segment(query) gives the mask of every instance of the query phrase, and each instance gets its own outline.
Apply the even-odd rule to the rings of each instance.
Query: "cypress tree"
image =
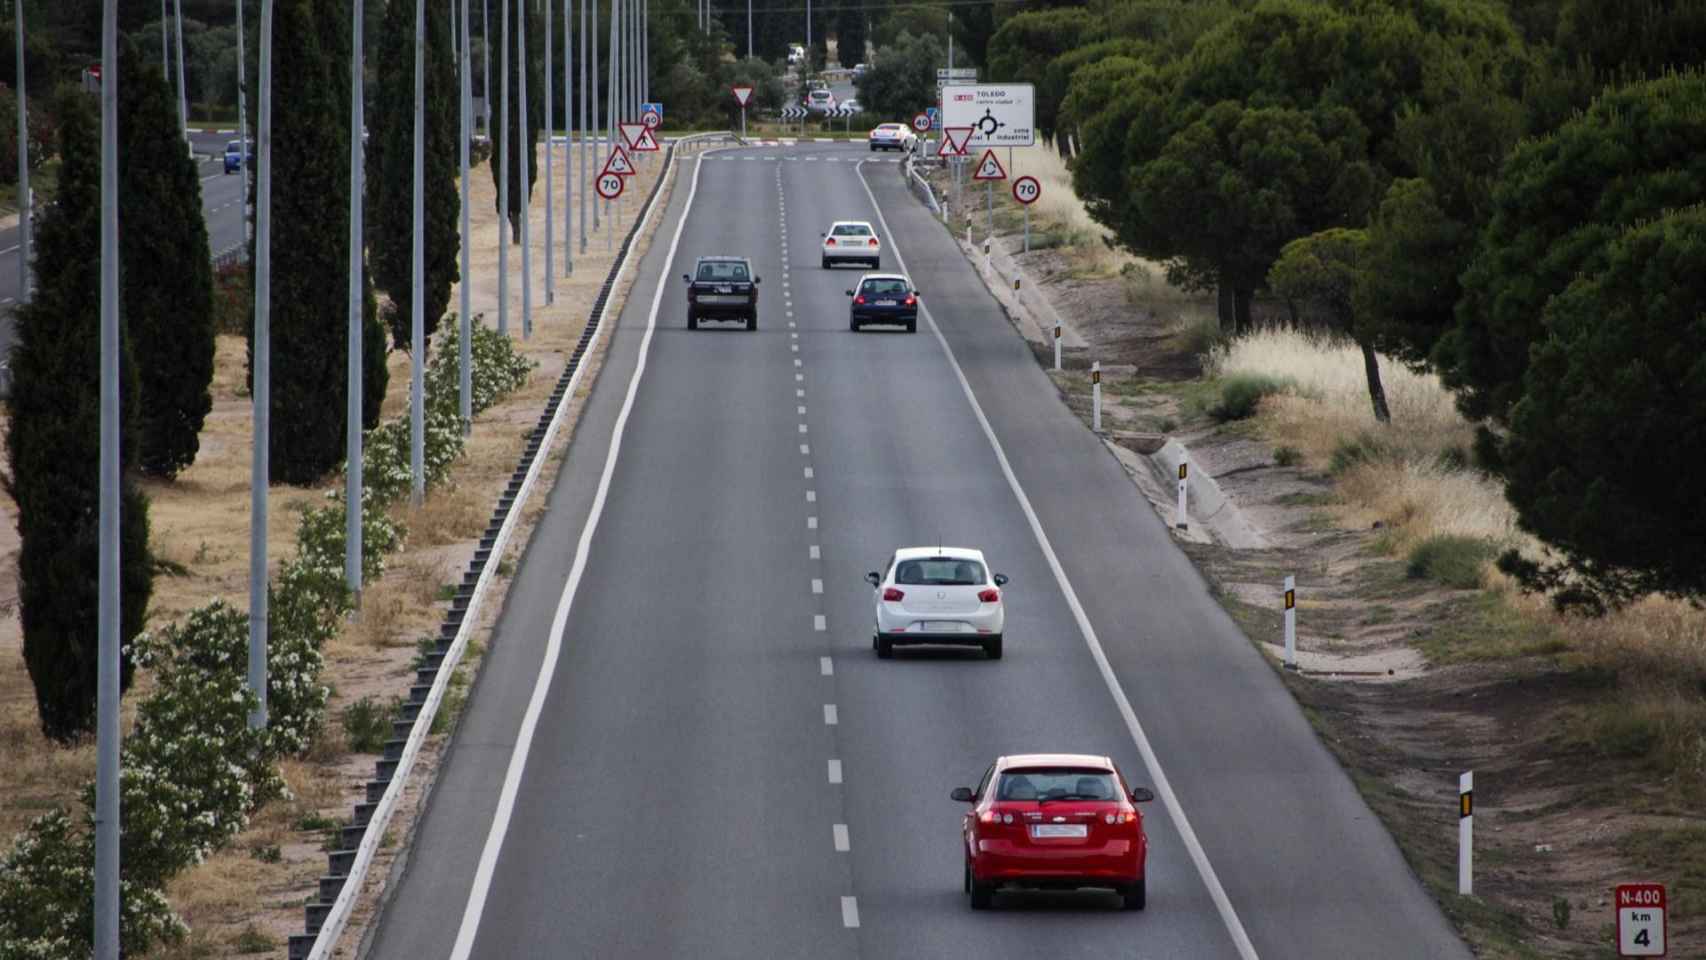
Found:
[[[411,347],[414,96],[414,0],[389,0],[378,58],[378,80],[367,154],[367,197],[369,257],[375,286],[388,292],[392,304],[385,318],[396,348],[408,351]],[[428,338],[448,306],[451,284],[459,278],[460,212],[457,151],[459,131],[458,84],[447,19],[430,8],[426,18],[424,186],[424,325]]]
[[[269,451],[273,482],[312,484],[342,461],[345,439],[348,236],[348,149],[349,65],[348,4],[340,0],[279,0],[273,11],[275,36],[290,39],[274,44],[271,245],[271,429]],[[376,425],[386,385],[384,328],[378,323],[369,287],[365,302],[363,413],[366,426]]]
[[[56,95],[63,159],[56,202],[45,209],[37,231],[34,268],[39,284],[34,300],[18,309],[13,350],[7,488],[18,506],[20,611],[26,664],[34,686],[42,729],[52,739],[68,742],[93,729],[97,701],[99,524],[101,147],[94,98],[69,86]],[[127,641],[142,629],[152,581],[146,501],[133,480],[139,449],[137,373],[121,318],[120,373],[122,498],[121,503],[121,639]],[[128,687],[134,669],[127,655],[122,662],[121,689]]]
[[[536,147],[543,122],[543,104],[544,88],[542,70],[542,18],[531,9],[531,4],[524,4],[527,8],[526,36],[531,56],[527,58],[528,113],[524,140],[520,120],[519,85],[523,58],[519,56],[514,42],[515,12],[512,8],[509,24],[510,58],[510,193],[509,218],[513,243],[520,243],[520,219],[523,209],[522,162],[526,161],[526,183],[535,190],[539,165]],[[499,79],[494,79],[491,93],[493,109],[493,150],[488,167],[495,190],[499,185],[500,146],[494,140],[501,130],[502,89]],[[491,54],[494,74],[502,70],[502,39],[497,36],[501,20],[501,9],[493,9],[492,14],[493,41]],[[502,193],[494,193],[494,209],[502,212]],[[494,5],[508,0],[494,0]],[[608,62],[601,56],[600,65]]]
[[[198,175],[178,133],[176,100],[157,71],[143,68],[135,46],[127,39],[121,44],[120,125],[121,248],[124,314],[141,380],[141,470],[169,478],[194,461],[199,447],[199,432],[212,405],[210,386],[214,370],[215,335],[212,302],[212,271]]]

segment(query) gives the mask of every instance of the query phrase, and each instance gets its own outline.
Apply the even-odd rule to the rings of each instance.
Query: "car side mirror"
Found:
[[[998,586],[1004,586],[1009,582],[1009,578],[1004,574],[998,573],[994,575],[993,582]]]
[[[855,295],[855,291],[849,289],[844,292],[847,296],[851,297]]]
[[[1153,791],[1146,787],[1139,786],[1131,789],[1130,793],[1130,797],[1133,802],[1140,803],[1153,801],[1155,798]]]
[[[880,585],[882,577],[880,573],[874,571],[866,573],[864,579],[874,587]]]
[[[958,787],[951,792],[950,797],[952,800],[965,803],[970,803],[975,802],[975,796],[970,788],[966,787]]]
[[[755,275],[752,282],[756,285],[761,283],[761,277]]]
[[[686,282],[691,283],[691,278],[689,274],[684,273],[682,276],[683,281]]]

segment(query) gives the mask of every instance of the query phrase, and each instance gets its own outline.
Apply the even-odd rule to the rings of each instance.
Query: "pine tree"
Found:
[[[121,45],[120,124],[121,248],[124,318],[141,378],[141,470],[169,478],[193,462],[199,447],[199,432],[212,405],[210,386],[214,370],[215,339],[210,256],[197,170],[179,135],[175,99],[156,70],[139,68],[142,59],[128,39]]]
[[[509,22],[510,57],[509,106],[510,112],[510,194],[509,217],[513,243],[519,243],[524,194],[521,177],[522,161],[526,160],[527,185],[536,187],[539,162],[536,148],[543,121],[543,83],[542,66],[543,48],[539,39],[543,30],[542,18],[533,11],[530,4],[522,4],[527,7],[526,38],[531,56],[527,58],[528,112],[524,144],[520,121],[519,84],[522,59],[518,54],[514,40],[516,12],[512,7]],[[493,73],[501,75],[502,49],[500,36],[501,9],[492,9],[492,40]],[[492,95],[494,141],[501,129],[502,89],[499,78],[494,77]],[[494,187],[499,185],[501,149],[495,142],[489,167]],[[502,212],[502,195],[497,193],[494,200],[494,209]],[[494,0],[495,7],[506,0]],[[600,64],[608,63],[601,54]]]
[[[34,685],[42,729],[49,738],[68,742],[93,729],[97,701],[99,524],[101,145],[93,97],[67,86],[56,97],[63,157],[56,202],[46,209],[37,229],[34,269],[39,284],[33,300],[17,309],[9,413],[7,489],[17,504],[21,543],[18,572],[25,661]],[[146,501],[132,479],[139,453],[138,377],[121,318],[120,380],[122,497],[121,502],[121,641],[141,631],[152,584]],[[128,657],[122,661],[121,688],[128,687],[133,670]]]
[[[370,263],[375,286],[388,292],[392,305],[385,319],[396,349],[410,350],[412,281],[415,0],[390,0],[378,52],[378,80],[367,154],[367,219]],[[426,135],[424,147],[424,328],[428,338],[448,306],[451,284],[458,279],[460,205],[457,156],[459,130],[458,81],[447,19],[428,7],[425,60]]]
[[[291,39],[276,43],[273,52],[273,106],[271,246],[271,479],[275,482],[312,484],[341,462],[345,445],[348,198],[348,131],[349,7],[345,0],[280,0],[274,8],[274,36]],[[365,303],[363,413],[366,426],[376,425],[386,385],[384,328],[378,323],[369,287]]]

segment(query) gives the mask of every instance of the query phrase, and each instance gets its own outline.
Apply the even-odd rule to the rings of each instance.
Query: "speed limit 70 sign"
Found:
[[[1012,187],[1012,194],[1016,201],[1023,205],[1028,205],[1040,198],[1041,190],[1040,183],[1035,177],[1027,175],[1015,180]]]
[[[595,184],[596,192],[605,199],[610,200],[616,199],[622,194],[625,184],[625,178],[618,174],[611,172],[604,172],[599,175]]]
[[[1666,955],[1666,898],[1664,885],[1655,883],[1620,884],[1615,888],[1618,952],[1619,957],[1661,957]]]

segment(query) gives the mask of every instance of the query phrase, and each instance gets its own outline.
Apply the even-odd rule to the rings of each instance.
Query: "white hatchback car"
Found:
[[[1001,659],[1005,617],[1001,589],[1009,580],[1004,574],[990,574],[982,552],[971,548],[918,547],[900,549],[890,558],[884,571],[865,575],[874,590],[875,618],[873,646],[879,658],[891,658],[893,646],[927,644],[980,646],[990,659]]]
[[[867,264],[874,270],[881,270],[881,243],[871,223],[863,221],[837,221],[831,225],[830,230],[822,235],[821,254],[821,266],[826,269],[840,262],[853,262]]]

